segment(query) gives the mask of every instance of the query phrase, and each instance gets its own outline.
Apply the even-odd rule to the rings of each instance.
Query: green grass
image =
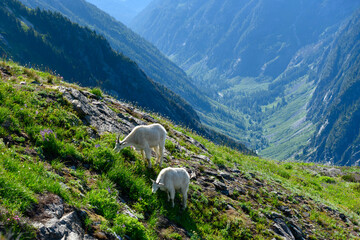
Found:
[[[264,120],[264,134],[269,142],[269,146],[260,151],[259,155],[269,158],[280,160],[294,159],[299,150],[304,146],[306,146],[308,140],[313,134],[315,130],[315,126],[310,122],[306,120],[306,114],[307,114],[305,106],[311,97],[313,89],[312,83],[307,82],[307,77],[294,82],[294,86],[288,86],[286,93],[286,101],[290,103],[272,113]],[[270,109],[277,103],[273,103],[268,106],[263,107],[263,111],[266,113],[265,109]]]
[[[91,88],[91,93],[92,93],[98,97],[98,98],[102,98],[103,96],[103,94],[100,88],[93,88],[92,90]]]

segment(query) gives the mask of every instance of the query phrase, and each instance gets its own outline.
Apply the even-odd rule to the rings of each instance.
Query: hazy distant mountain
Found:
[[[129,24],[133,18],[151,2],[151,0],[85,0],[93,4],[102,10],[106,12],[118,20],[126,24]]]
[[[218,79],[229,79],[240,76],[249,76],[253,77],[264,76],[276,77],[285,70],[291,58],[300,48],[316,41],[320,35],[327,29],[351,14],[360,4],[360,0],[330,1],[321,0],[291,1],[281,0],[277,1],[249,0],[244,1],[232,0],[225,0],[221,1],[213,0],[206,1],[200,0],[155,0],[135,18],[131,25],[134,30],[151,42],[194,77],[199,86],[207,86],[216,91],[222,86]]]

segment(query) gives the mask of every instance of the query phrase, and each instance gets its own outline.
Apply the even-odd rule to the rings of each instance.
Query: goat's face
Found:
[[[125,144],[128,144],[124,141],[120,141],[119,138],[119,136],[116,141],[116,144],[114,148],[114,151],[118,151],[116,152],[120,151],[128,145]]]
[[[156,193],[156,192],[160,187],[164,185],[163,183],[157,183],[153,180],[151,178],[152,183],[153,181],[152,189],[152,193]]]

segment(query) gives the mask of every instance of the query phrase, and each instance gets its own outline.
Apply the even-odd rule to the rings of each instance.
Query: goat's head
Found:
[[[161,186],[165,186],[164,185],[163,183],[156,183],[156,181],[155,181],[151,179],[150,179],[152,182],[153,183],[152,188],[152,193],[156,193],[156,192]]]
[[[118,151],[120,151],[124,148],[128,146],[127,145],[126,141],[120,141],[120,136],[118,136],[116,142],[114,149],[114,151],[120,152]]]

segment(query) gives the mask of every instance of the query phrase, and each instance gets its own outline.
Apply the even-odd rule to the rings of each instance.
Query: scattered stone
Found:
[[[210,158],[204,155],[192,155],[191,158],[196,161],[199,161],[210,162]]]
[[[283,237],[285,237],[286,240],[295,240],[295,238],[288,226],[287,226],[285,221],[281,218],[275,218],[274,221],[275,222],[272,227],[273,231],[277,234]]]
[[[306,212],[304,212],[302,213],[303,217],[308,218],[310,217],[310,213]]]
[[[262,187],[265,185],[259,181],[255,179],[254,182],[254,184],[258,187]]]
[[[225,179],[232,181],[235,179],[228,173],[224,172],[220,172],[220,176]]]
[[[20,82],[20,85],[24,85],[28,84],[24,81]]]
[[[217,180],[213,182],[213,183],[217,190],[223,191],[227,190],[227,188],[225,184]]]
[[[291,221],[288,224],[288,226],[290,230],[295,238],[295,240],[304,240],[306,239],[302,230],[301,229],[295,222]]]
[[[279,218],[283,219],[284,217],[281,215],[275,212],[273,212],[267,217],[274,220],[275,219]]]
[[[338,177],[342,173],[340,169],[334,168],[327,169],[329,168],[323,168],[320,173],[321,175],[331,177]]]
[[[349,222],[349,219],[346,217],[347,216],[342,213],[340,213],[339,216],[345,223]]]
[[[292,217],[292,213],[290,208],[287,206],[282,205],[277,208],[285,214],[285,216],[290,217]]]
[[[35,80],[31,82],[31,84],[35,84],[41,86],[43,86],[41,85],[43,84],[38,81]]]
[[[246,190],[243,188],[236,186],[236,188],[235,188],[237,192],[241,195],[246,195]]]
[[[219,176],[218,172],[215,170],[209,169],[205,169],[203,172],[204,175],[211,176],[217,176],[215,177]]]

